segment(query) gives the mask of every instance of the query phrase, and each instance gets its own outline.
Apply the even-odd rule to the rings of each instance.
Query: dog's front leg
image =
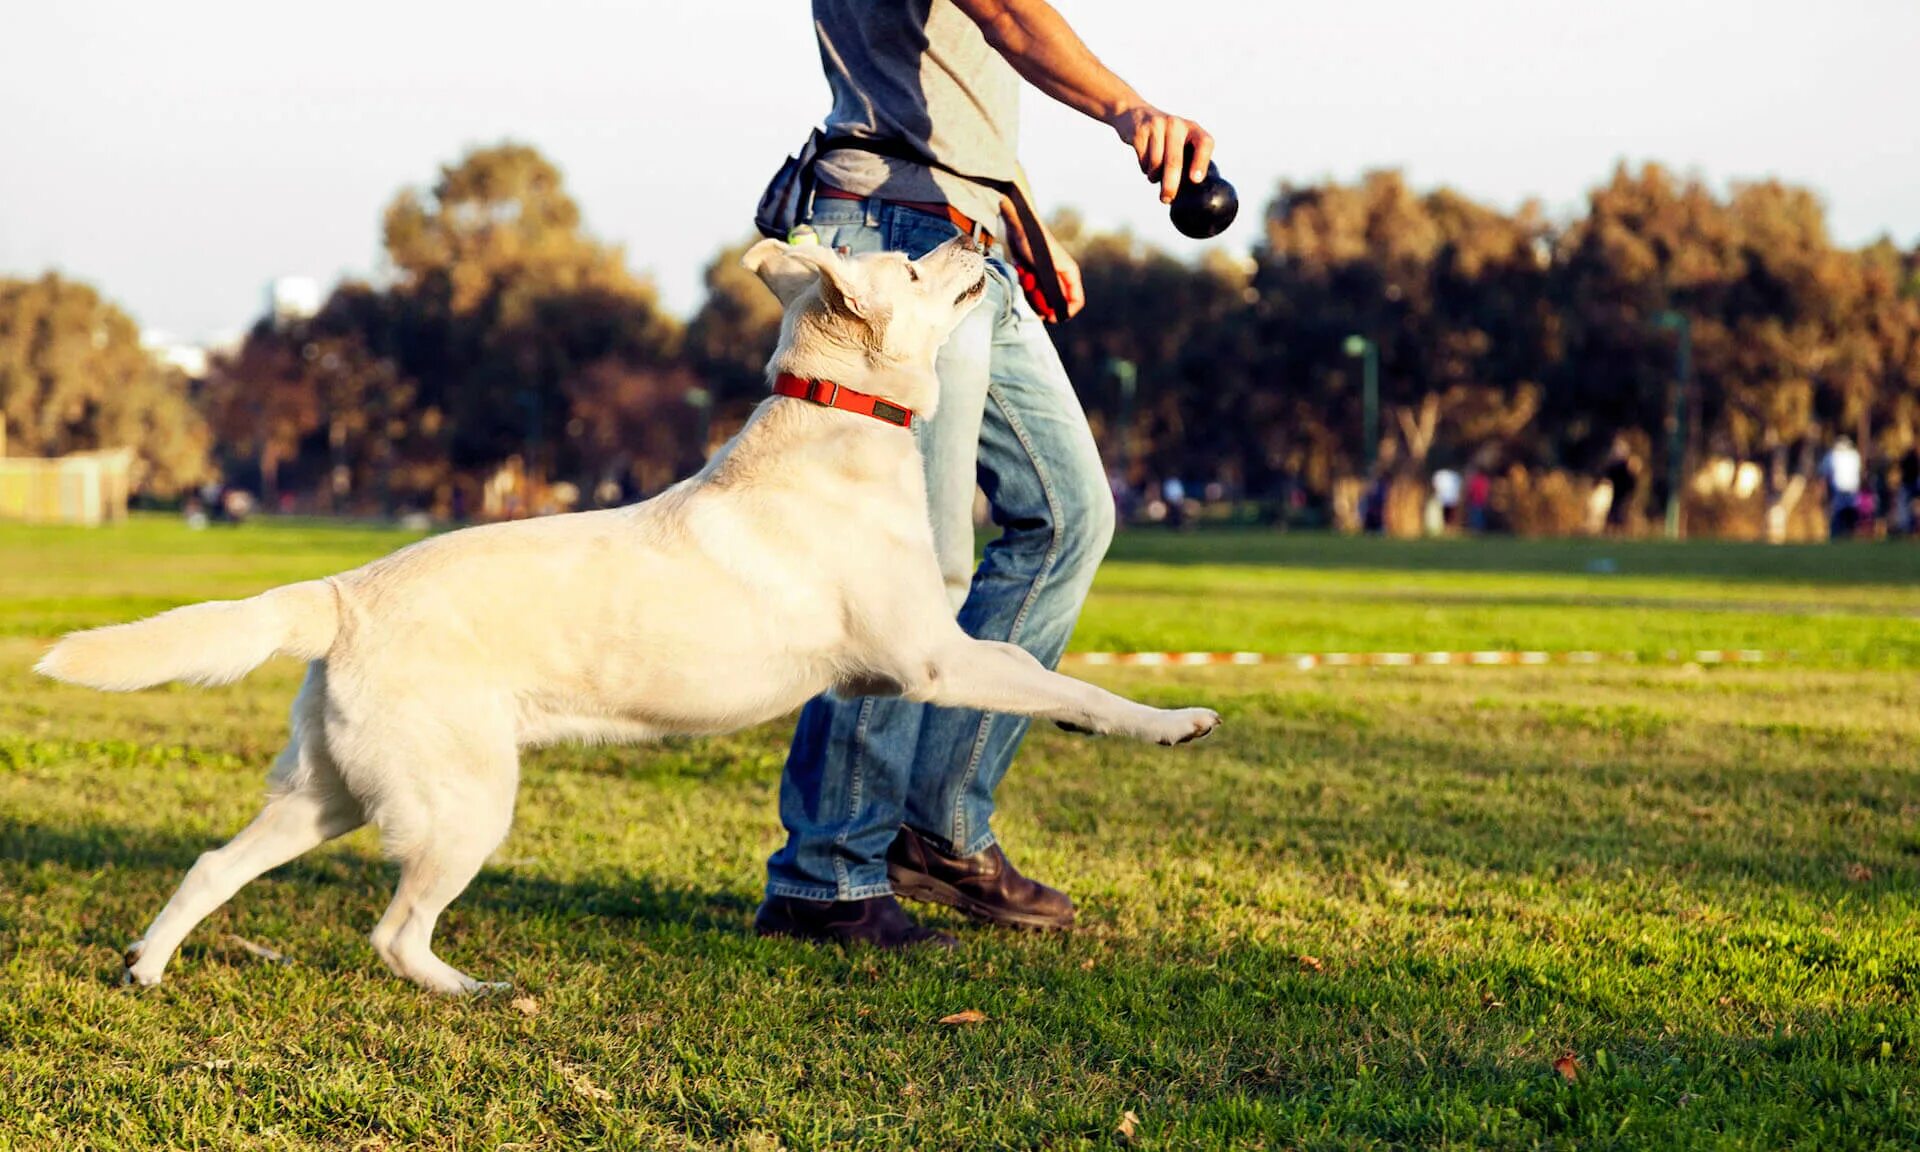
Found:
[[[1219,724],[1219,715],[1206,708],[1160,709],[1143,705],[1097,687],[1046,669],[1030,653],[1012,644],[963,638],[937,648],[921,675],[905,686],[906,695],[935,705],[1041,717],[1071,729],[1123,735],[1167,745],[1179,744],[1206,736]]]

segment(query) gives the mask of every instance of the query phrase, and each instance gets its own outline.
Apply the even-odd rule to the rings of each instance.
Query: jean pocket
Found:
[[[865,202],[838,198],[820,198],[815,201],[808,223],[818,231],[857,225],[864,226],[866,222]]]
[[[856,215],[853,220],[841,221],[816,217],[812,224],[821,245],[843,251],[849,255],[860,255],[885,250],[883,230],[866,226],[864,219]]]
[[[1025,320],[1039,321],[1038,314],[1032,309],[1021,286],[1019,275],[1011,262],[998,256],[988,258],[987,267],[989,274],[998,280],[1002,288],[1005,304],[1002,319],[1010,318],[1017,324]]]
[[[912,209],[892,205],[888,210],[886,228],[889,250],[902,252],[915,261],[940,245],[960,234],[960,229],[948,219]]]

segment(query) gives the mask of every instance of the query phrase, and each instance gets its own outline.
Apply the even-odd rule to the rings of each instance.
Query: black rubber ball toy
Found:
[[[1233,185],[1220,176],[1217,166],[1210,161],[1204,179],[1198,182],[1184,179],[1170,206],[1171,221],[1178,231],[1189,238],[1204,239],[1218,235],[1231,225],[1238,213],[1238,197]]]

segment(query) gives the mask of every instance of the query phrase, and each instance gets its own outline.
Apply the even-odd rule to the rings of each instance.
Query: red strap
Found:
[[[844,387],[830,381],[806,379],[787,373],[777,375],[773,390],[777,394],[864,415],[901,428],[911,428],[914,418],[913,411],[875,396]]]

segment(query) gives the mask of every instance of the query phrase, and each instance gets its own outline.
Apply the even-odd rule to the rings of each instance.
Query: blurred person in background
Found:
[[[1163,481],[1161,488],[1161,494],[1166,510],[1166,523],[1170,528],[1181,529],[1187,524],[1187,492],[1183,481],[1177,476],[1170,476]]]
[[[1476,467],[1469,472],[1466,484],[1466,523],[1469,531],[1478,534],[1486,532],[1490,525],[1491,476],[1483,464]]]
[[[1892,475],[1890,485],[1894,507],[1895,532],[1903,536],[1910,536],[1920,529],[1920,445],[1911,446],[1901,455]]]
[[[1446,528],[1457,527],[1459,520],[1459,506],[1461,502],[1463,487],[1463,478],[1459,472],[1451,468],[1442,468],[1434,473],[1432,479],[1432,491],[1440,506],[1442,526]]]
[[[1630,522],[1641,471],[1640,463],[1624,436],[1615,436],[1602,469],[1602,479],[1609,485],[1610,497],[1605,519],[1606,530],[1611,534],[1625,534]]]
[[[1837,438],[1819,466],[1819,476],[1827,484],[1830,539],[1840,539],[1852,536],[1858,521],[1862,474],[1862,457],[1849,437],[1843,434]]]

